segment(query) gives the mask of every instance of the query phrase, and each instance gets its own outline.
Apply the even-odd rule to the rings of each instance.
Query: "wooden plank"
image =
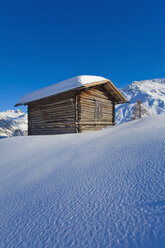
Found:
[[[80,132],[79,131],[78,120],[79,122],[79,106],[78,108],[79,102],[79,98],[78,100],[79,96],[77,93],[75,96],[75,123],[76,133]]]

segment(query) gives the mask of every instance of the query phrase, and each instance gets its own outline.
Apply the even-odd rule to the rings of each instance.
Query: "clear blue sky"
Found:
[[[37,0],[5,1],[0,0],[0,107],[0,111],[8,109],[13,109],[13,105],[18,101],[19,97],[29,92],[52,84],[71,77],[84,74],[104,76],[112,80],[117,87],[122,87],[130,83],[135,80],[139,80],[165,77],[165,0],[159,0],[85,0],[49,0],[41,1]]]

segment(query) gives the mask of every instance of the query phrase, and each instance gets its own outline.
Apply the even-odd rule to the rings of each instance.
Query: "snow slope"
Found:
[[[44,88],[37,90],[25,95],[26,96],[21,97],[19,101],[16,105],[20,105],[36,100],[49,96],[63,92],[80,87],[87,84],[100,81],[107,80],[106,78],[98,76],[84,75],[80,76],[79,76],[71,78]]]
[[[157,115],[163,113],[165,113],[165,79],[154,79],[152,80],[136,81],[132,83],[126,87],[119,91],[126,97],[126,99],[131,102],[126,104],[120,105],[116,105],[116,122],[117,124],[129,121],[130,120],[132,115],[133,109],[137,100],[141,100],[146,108],[147,108],[150,115]]]
[[[95,247],[104,247],[157,248],[165,247],[165,183],[164,179],[165,155],[165,115],[148,117],[106,129],[102,131],[84,134],[76,134],[52,136],[36,136],[18,137],[0,140],[0,248],[15,247],[20,248],[31,247],[49,248],[58,247]]]
[[[2,112],[0,112],[0,138],[15,136],[26,135],[27,133],[27,114],[24,113],[18,109],[14,110],[9,110]]]

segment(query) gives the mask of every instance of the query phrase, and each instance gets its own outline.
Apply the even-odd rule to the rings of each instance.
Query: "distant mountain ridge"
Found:
[[[147,108],[150,115],[156,115],[160,114],[165,113],[165,78],[163,79],[144,80],[142,81],[135,81],[126,87],[125,87],[120,90],[122,93],[130,103],[118,105],[116,105],[116,124],[120,124],[131,120],[131,118],[135,104],[138,100],[141,100],[145,107]]]
[[[147,108],[150,115],[156,115],[160,114],[165,113],[165,79],[154,79],[152,80],[135,81],[126,87],[125,87],[120,90],[122,93],[130,103],[123,104],[119,105],[116,105],[116,124],[120,124],[131,120],[131,118],[135,104],[140,99],[146,108]],[[18,109],[14,110],[8,110],[4,112],[0,112],[0,138],[24,135],[27,135],[27,115]]]
[[[0,112],[0,138],[10,137],[14,136],[18,136],[27,135],[27,114],[24,113],[18,109],[14,110],[9,110],[2,112]]]

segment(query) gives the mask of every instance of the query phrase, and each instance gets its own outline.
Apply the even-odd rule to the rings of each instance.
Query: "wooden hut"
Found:
[[[58,134],[71,133],[75,133],[99,130],[106,127],[111,126],[115,124],[115,104],[127,103],[127,101],[124,97],[111,81],[103,77],[91,76],[79,76],[55,84],[51,86],[30,93],[21,98],[19,102],[14,106],[24,105],[28,105],[28,134],[31,135]]]

